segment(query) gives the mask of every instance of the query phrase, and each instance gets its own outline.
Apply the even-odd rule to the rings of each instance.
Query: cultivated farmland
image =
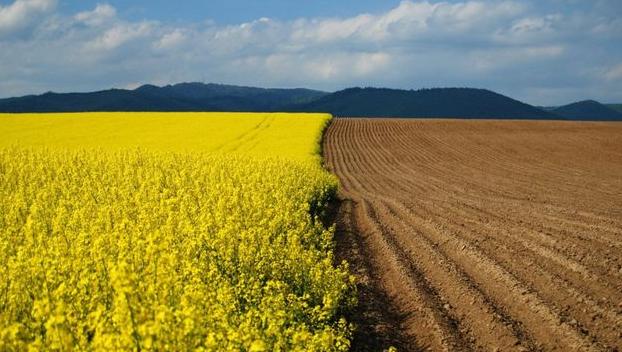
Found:
[[[353,340],[354,350],[378,350],[392,344],[407,350],[492,350],[513,351],[534,350],[587,351],[622,349],[622,125],[613,123],[364,119],[335,119],[326,133],[324,148],[327,165],[342,180],[341,205],[338,217],[338,258],[348,258],[358,279],[360,306],[351,316],[360,328]]]
[[[98,149],[108,151],[134,149],[169,152],[187,152],[231,154],[250,156],[268,156],[307,161],[318,161],[319,141],[324,126],[331,117],[327,114],[240,113],[200,113],[147,112],[117,113],[100,112],[96,113],[5,114],[0,114],[0,124],[1,130],[0,147],[9,147],[13,146],[35,148],[74,150],[85,149]]]
[[[330,115],[105,113],[97,114],[4,115],[0,117],[0,351],[49,350],[146,351],[151,350],[195,351],[348,350],[350,329],[339,313],[350,303],[351,276],[341,267],[333,267],[332,234],[318,219],[337,188],[337,180],[321,168],[318,152],[321,135]]]

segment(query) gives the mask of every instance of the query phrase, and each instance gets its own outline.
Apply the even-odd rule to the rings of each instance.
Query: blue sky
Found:
[[[622,0],[519,0],[387,1],[361,0],[339,1],[232,0],[226,1],[126,1],[0,0],[0,97],[48,92],[87,91],[113,87],[132,88],[145,83],[161,85],[186,81],[199,81],[271,87],[307,87],[332,91],[350,86],[378,86],[414,89],[428,87],[466,86],[491,89],[532,104],[555,105],[588,98],[606,102],[622,102]]]
[[[175,1],[165,0],[152,0],[132,1],[115,0],[106,2],[115,7],[126,18],[136,20],[146,19],[176,22],[199,22],[209,18],[219,24],[237,24],[254,20],[263,17],[269,17],[274,19],[285,20],[303,17],[353,16],[365,12],[373,12],[386,11],[398,5],[400,1],[380,0],[351,0],[347,1],[315,0],[298,1],[286,0],[236,0],[218,1],[210,0],[206,1],[194,0]],[[103,1],[84,0],[86,1],[69,1],[61,2],[62,11],[70,13],[90,10]]]

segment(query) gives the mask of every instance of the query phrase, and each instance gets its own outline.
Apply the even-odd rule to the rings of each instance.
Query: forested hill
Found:
[[[286,106],[301,104],[314,100],[329,93],[307,89],[270,89],[217,84],[191,83],[181,83],[161,87],[150,85],[144,85],[134,90],[114,89],[85,93],[56,93],[50,92],[40,95],[33,95],[15,98],[0,99],[0,112],[72,112],[95,111],[248,111],[277,111]]]
[[[487,119],[491,118],[506,119],[561,119],[561,117],[538,108],[485,89],[463,88],[444,88],[413,90],[401,90],[381,88],[351,88],[321,97],[311,102],[294,107],[299,111],[318,111],[329,112],[337,116],[368,117],[407,117],[442,118],[480,118]]]
[[[610,107],[593,100],[586,100],[555,108],[551,111],[556,114],[561,116],[566,119],[573,120],[594,120],[596,119],[606,121],[622,121],[622,113]]]
[[[622,114],[609,107],[594,101],[580,102],[561,107],[538,108],[486,89],[464,88],[441,88],[414,90],[403,90],[383,88],[350,88],[332,93],[302,88],[288,89],[246,87],[229,85],[196,83],[182,83],[164,86],[145,85],[133,90],[115,89],[86,93],[49,93],[14,98],[0,99],[0,112],[75,112],[98,111],[193,111],[272,112],[276,111],[291,112],[327,112],[339,117],[384,117],[431,118],[507,119],[622,120]]]

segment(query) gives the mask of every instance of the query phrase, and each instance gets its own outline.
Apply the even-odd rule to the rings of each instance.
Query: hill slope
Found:
[[[485,89],[463,88],[443,88],[412,90],[404,90],[381,88],[350,88],[332,93],[300,88],[294,89],[271,89],[228,85],[196,83],[181,83],[164,86],[144,85],[134,90],[114,89],[85,93],[49,93],[14,98],[0,99],[0,112],[77,112],[100,111],[153,111],[276,112],[326,112],[337,116],[354,117],[457,118],[490,119],[603,120],[622,120],[622,114],[609,107],[593,101],[580,102],[561,107],[535,107]]]
[[[565,119],[574,120],[593,120],[622,121],[622,113],[619,112],[601,103],[591,100],[585,100],[556,108],[551,111]]]
[[[134,90],[114,89],[88,93],[48,93],[15,98],[0,99],[0,112],[71,112],[94,111],[250,111],[275,111],[285,106],[304,103],[323,96],[328,93],[306,89],[270,89],[213,84],[193,83],[182,83],[160,87],[152,85],[144,85]]]
[[[608,107],[612,109],[621,113],[622,113],[622,104],[604,104]]]
[[[555,119],[562,119],[558,116],[488,90],[468,88],[445,88],[414,90],[400,90],[380,88],[350,88],[320,98],[309,103],[293,107],[297,111],[316,111],[329,112],[336,116],[371,117],[395,117],[464,118]]]

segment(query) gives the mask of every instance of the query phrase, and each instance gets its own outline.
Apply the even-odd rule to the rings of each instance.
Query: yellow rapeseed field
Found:
[[[337,186],[337,180],[321,168],[318,150],[322,130],[330,119],[329,115],[162,113],[92,113],[86,114],[0,115],[0,350],[91,350],[95,351],[204,350],[248,351],[297,350],[348,350],[350,329],[339,313],[352,301],[353,282],[345,267],[333,267],[332,230],[324,228],[318,218]]]
[[[217,152],[230,154],[234,153],[255,156],[281,156],[296,160],[315,158],[318,154],[318,139],[324,126],[331,117],[325,114],[247,113],[152,113],[103,113],[0,114],[0,147],[21,146],[74,149],[96,148],[110,150],[134,148],[171,152]]]

